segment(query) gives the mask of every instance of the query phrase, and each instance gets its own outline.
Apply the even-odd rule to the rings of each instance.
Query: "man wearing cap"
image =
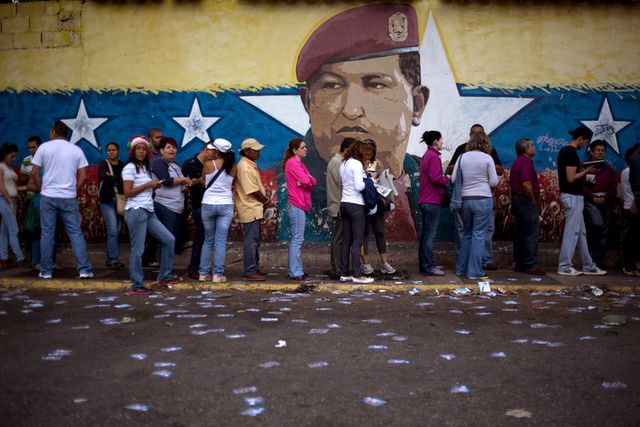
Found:
[[[265,189],[261,181],[259,172],[256,162],[260,156],[260,150],[265,147],[253,138],[246,138],[241,145],[241,159],[238,164],[235,191],[235,204],[238,220],[242,225],[244,233],[243,252],[244,269],[243,276],[250,281],[266,281],[266,275],[259,269],[259,247],[261,231],[261,222],[263,218],[264,205],[268,200]]]
[[[296,72],[298,81],[303,83],[300,92],[302,102],[310,118],[310,129],[304,137],[309,152],[307,156],[310,173],[315,176],[325,173],[327,162],[337,153],[341,143],[346,138],[375,141],[379,159],[395,177],[403,177],[395,182],[401,194],[405,192],[401,181],[409,181],[403,174],[406,151],[412,125],[418,125],[428,99],[428,88],[421,86],[418,25],[415,9],[409,4],[374,4],[349,9],[328,19],[313,32],[299,53]],[[319,184],[311,194],[315,206],[326,206],[326,190]],[[408,201],[397,199],[400,210],[409,211]],[[410,216],[400,222],[411,223]]]
[[[212,142],[210,141],[197,155],[183,163],[182,170],[183,175],[194,180],[189,188],[192,212],[191,212],[195,227],[195,232],[190,261],[187,270],[189,277],[197,280],[199,276],[199,267],[202,247],[204,242],[204,229],[201,214],[202,199],[204,194],[204,189],[202,172],[205,161],[212,159]]]
[[[558,274],[562,275],[575,276],[582,274],[593,275],[603,275],[607,273],[596,266],[589,253],[583,213],[584,204],[583,187],[583,180],[586,175],[594,173],[596,169],[592,166],[584,168],[576,151],[588,145],[593,133],[587,126],[580,126],[571,132],[572,138],[571,142],[559,151],[557,163],[560,192],[560,198],[565,214],[565,223],[559,258]],[[577,245],[582,261],[582,271],[576,270],[572,265],[572,260]]]

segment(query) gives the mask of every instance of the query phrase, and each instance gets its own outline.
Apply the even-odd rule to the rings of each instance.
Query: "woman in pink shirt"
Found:
[[[433,254],[433,245],[439,222],[441,203],[441,197],[444,193],[445,187],[449,182],[449,178],[444,175],[440,155],[443,144],[442,135],[437,131],[424,132],[422,140],[428,147],[423,156],[420,166],[419,206],[422,214],[422,227],[419,248],[419,270],[424,275],[444,276],[444,272],[436,266]]]
[[[306,214],[311,210],[311,191],[317,182],[315,178],[311,176],[301,160],[307,156],[307,148],[303,138],[296,138],[291,140],[283,158],[283,168],[285,175],[288,193],[288,212],[292,237],[290,243],[288,269],[289,278],[293,280],[304,280],[309,276],[304,273],[301,257],[301,247],[304,240],[304,235],[306,220]]]

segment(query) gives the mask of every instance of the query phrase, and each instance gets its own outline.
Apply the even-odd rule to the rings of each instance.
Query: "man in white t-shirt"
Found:
[[[79,279],[93,278],[92,267],[88,258],[87,247],[80,226],[81,220],[76,199],[77,191],[84,183],[86,176],[87,161],[81,149],[67,140],[69,129],[62,121],[56,121],[51,129],[50,136],[51,140],[41,145],[32,160],[32,166],[31,175],[37,191],[41,193],[40,211],[41,231],[41,266],[39,277],[45,279],[51,279],[53,270],[53,258],[54,238],[57,218],[60,217],[64,225],[71,243],[73,252],[76,258]],[[39,174],[42,168],[43,174],[42,181]]]

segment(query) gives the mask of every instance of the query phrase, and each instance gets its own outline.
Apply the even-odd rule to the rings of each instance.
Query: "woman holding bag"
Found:
[[[122,171],[125,165],[119,158],[119,147],[117,143],[113,142],[109,142],[106,147],[107,157],[104,161],[100,163],[98,173],[100,206],[104,222],[107,235],[107,251],[106,266],[111,269],[118,270],[124,267],[124,264],[118,261],[119,253],[119,231],[121,227],[121,215],[124,213],[118,213],[118,197],[123,197],[123,190]]]

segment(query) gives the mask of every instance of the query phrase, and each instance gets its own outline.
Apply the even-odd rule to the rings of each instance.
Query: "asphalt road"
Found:
[[[397,425],[436,426],[459,425],[585,425],[640,426],[640,299],[632,295],[572,296],[557,294],[530,294],[487,296],[437,296],[378,293],[315,294],[187,292],[142,297],[107,291],[55,292],[0,289],[0,425],[296,425]],[[604,327],[602,317],[611,314],[626,315],[627,325]],[[519,409],[526,419],[505,414]]]

